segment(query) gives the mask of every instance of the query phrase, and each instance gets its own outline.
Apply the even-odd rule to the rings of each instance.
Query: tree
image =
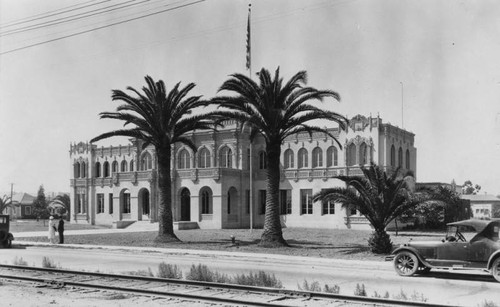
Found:
[[[11,198],[5,195],[1,198],[0,199],[0,214],[4,214],[2,213],[8,208],[13,206]]]
[[[330,90],[318,90],[314,88],[305,86],[307,82],[307,75],[306,71],[300,71],[284,84],[279,74],[279,68],[275,71],[274,80],[268,70],[262,68],[258,75],[259,83],[244,75],[237,73],[222,84],[219,91],[229,91],[237,95],[231,96],[221,96],[213,98],[212,102],[219,106],[218,115],[237,120],[252,128],[250,142],[258,135],[264,138],[266,146],[266,161],[267,169],[265,219],[260,245],[270,247],[288,245],[283,237],[279,215],[279,204],[280,162],[281,146],[287,137],[302,132],[307,132],[311,135],[315,132],[320,132],[329,136],[341,146],[336,137],[324,128],[307,124],[311,121],[323,119],[337,123],[341,129],[345,129],[347,125],[347,119],[336,113],[318,108],[308,103],[314,100],[322,101],[325,97],[332,97],[337,100],[341,100],[339,94]]]
[[[161,242],[179,241],[173,230],[172,197],[171,177],[170,173],[171,165],[171,146],[177,142],[184,143],[195,152],[197,148],[187,134],[198,129],[213,129],[216,116],[204,114],[192,115],[193,111],[198,108],[207,105],[206,101],[201,100],[201,96],[193,96],[187,97],[188,93],[196,86],[193,82],[180,89],[180,82],[175,85],[171,91],[167,92],[163,80],[156,82],[149,76],[145,76],[147,87],[143,87],[144,94],[131,87],[126,88],[136,95],[131,96],[120,90],[112,90],[112,101],[120,101],[125,103],[117,107],[116,112],[100,112],[100,119],[109,118],[123,121],[125,126],[132,124],[133,128],[117,130],[102,134],[90,140],[93,142],[115,136],[124,136],[136,138],[143,141],[143,149],[152,144],[154,148],[158,163],[159,213],[159,233],[155,240]]]
[[[40,219],[47,219],[49,216],[49,211],[47,207],[47,203],[46,199],[43,185],[42,184],[39,188],[37,195],[37,198],[33,201],[32,206],[33,204],[33,212],[36,217],[37,217],[37,221]]]
[[[411,183],[412,176],[408,176],[401,173],[400,168],[396,169],[392,174],[388,174],[377,165],[373,163],[367,168],[361,165],[362,176],[338,176],[334,177],[345,183],[347,187],[336,187],[324,190],[318,193],[313,196],[313,201],[329,202],[339,202],[344,209],[355,208],[364,216],[365,216],[373,227],[374,231],[369,239],[369,244],[372,252],[377,253],[389,253],[392,249],[392,243],[385,229],[388,224],[408,209],[413,207],[427,199],[424,194],[416,193],[412,192]]]
[[[468,180],[464,182],[462,189],[462,193],[466,195],[475,195],[480,191],[481,187],[481,186],[477,184],[475,185],[474,186],[470,180]]]
[[[65,211],[61,213],[67,215],[67,219],[69,220],[71,212],[70,203],[70,198],[68,194],[60,194],[62,195],[57,195],[54,199],[54,201],[58,201],[64,205]]]

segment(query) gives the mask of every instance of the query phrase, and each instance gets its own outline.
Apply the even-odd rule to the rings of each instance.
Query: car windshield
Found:
[[[452,225],[454,226],[448,226],[447,230],[446,239],[448,241],[454,241],[461,240],[459,236],[463,236],[465,238],[466,242],[469,242],[477,233],[473,227],[460,225],[462,226],[458,226]]]

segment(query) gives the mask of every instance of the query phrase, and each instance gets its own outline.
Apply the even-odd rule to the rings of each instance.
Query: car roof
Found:
[[[465,220],[456,222],[449,223],[446,225],[451,226],[466,226],[473,227],[478,233],[482,231],[490,224],[498,224],[500,227],[500,219],[483,220],[481,219],[467,219],[469,220]]]

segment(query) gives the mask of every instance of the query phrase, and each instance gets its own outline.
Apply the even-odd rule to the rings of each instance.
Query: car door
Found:
[[[468,262],[470,246],[470,242],[445,242],[437,247],[437,258],[434,265],[450,267],[463,267],[468,266]]]

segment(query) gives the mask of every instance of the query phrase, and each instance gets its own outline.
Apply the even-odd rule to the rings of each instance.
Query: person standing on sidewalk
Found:
[[[56,226],[53,215],[49,217],[48,230],[48,237],[50,244],[55,244],[55,238]]]
[[[59,239],[59,244],[63,244],[64,242],[64,234],[63,236],[64,230],[64,221],[63,216],[61,216],[58,224],[57,231],[58,229]]]

